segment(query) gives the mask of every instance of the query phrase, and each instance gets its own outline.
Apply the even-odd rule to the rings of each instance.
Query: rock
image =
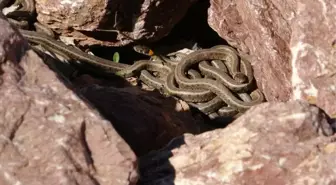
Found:
[[[113,88],[115,87],[104,87],[96,85],[81,88],[81,93],[93,104],[94,104],[107,119],[112,120],[116,129],[123,137],[132,148],[138,156],[142,156],[150,151],[159,149],[166,145],[170,140],[186,133],[199,134],[202,130],[201,123],[196,121],[188,111],[177,111],[178,102],[171,98],[166,98],[157,92],[150,92],[141,90],[137,87]]]
[[[111,1],[106,0],[92,1],[84,1],[36,0],[36,10],[38,14],[38,21],[59,32],[62,32],[64,36],[71,36],[78,40],[80,45],[93,45],[116,46],[123,46],[136,40],[151,41],[157,40],[167,35],[173,27],[185,14],[190,5],[197,0],[164,0],[126,1],[115,0]],[[93,32],[97,29],[110,31],[103,31]],[[75,30],[69,34],[69,28]],[[120,33],[116,32],[117,29]]]
[[[240,50],[243,55],[250,55],[250,59],[254,68],[256,79],[259,86],[264,92],[268,101],[285,101],[291,99],[302,99],[314,103],[325,110],[331,116],[336,117],[336,105],[335,101],[336,95],[336,60],[335,49],[336,9],[335,2],[330,0],[323,0],[319,1],[309,0],[299,0],[295,1],[289,0],[282,1],[276,0],[265,0],[249,1],[239,0],[235,1],[227,0],[211,0],[211,6],[208,11],[209,16],[208,19],[209,24],[218,34],[232,45]]]
[[[302,101],[293,101],[285,103],[264,103],[253,107],[226,128],[207,132],[195,136],[188,134],[173,140],[164,148],[139,159],[140,185],[193,184],[220,185],[218,184],[233,185],[248,184],[252,185],[263,184],[297,184],[322,184],[331,185],[336,183],[336,136],[329,124],[323,111]],[[325,134],[319,134],[323,129]]]
[[[0,15],[0,53],[1,75],[0,100],[0,149],[1,153],[0,158],[0,184],[32,184],[36,185],[43,184],[77,184],[94,185],[99,184],[128,185],[135,184],[138,178],[137,169],[137,160],[135,155],[124,139],[119,136],[109,121],[100,116],[98,112],[88,106],[82,98],[66,86],[66,82],[59,79],[59,76],[49,69],[34,51],[28,48],[28,44],[18,32],[10,26],[1,13]]]
[[[138,178],[136,155],[143,155],[149,151],[160,148],[166,144],[173,138],[188,133],[198,134],[201,130],[201,125],[197,125],[189,111],[173,111],[177,105],[176,101],[171,98],[165,98],[156,92],[148,92],[129,85],[125,87],[126,81],[122,79],[117,79],[108,83],[84,75],[72,82],[63,77],[64,73],[72,73],[66,69],[66,65],[59,67],[60,61],[52,61],[50,57],[43,56],[44,63],[23,38],[0,14],[1,34],[0,60],[2,69],[0,95],[0,125],[0,134],[2,134],[0,162],[2,172],[7,175],[0,177],[0,181],[7,184],[18,183],[28,184],[37,181],[43,184],[60,184],[60,182],[86,184],[110,184],[131,185],[136,183]]]

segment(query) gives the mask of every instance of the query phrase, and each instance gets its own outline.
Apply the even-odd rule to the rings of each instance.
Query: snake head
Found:
[[[239,83],[247,83],[249,79],[248,78],[245,74],[241,73],[237,73],[233,75],[233,79]]]
[[[133,45],[133,50],[141,54],[147,55],[148,56],[152,56],[154,55],[154,51],[149,48],[149,47],[142,45],[135,45],[134,47]]]

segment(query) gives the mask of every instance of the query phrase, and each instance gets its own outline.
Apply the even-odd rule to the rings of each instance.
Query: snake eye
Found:
[[[154,54],[154,53],[151,49],[146,46],[140,45],[137,45],[133,46],[134,51],[138,52],[138,53],[150,56],[153,56]]]

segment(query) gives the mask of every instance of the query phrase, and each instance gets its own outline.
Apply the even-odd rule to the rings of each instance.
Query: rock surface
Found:
[[[250,55],[250,59],[254,67],[255,75],[259,86],[264,92],[268,101],[285,101],[291,99],[304,99],[321,107],[330,115],[336,117],[336,105],[335,101],[336,97],[336,58],[335,49],[336,9],[335,2],[331,0],[322,0],[318,1],[312,0],[280,0],[261,0],[251,1],[239,0],[235,1],[229,0],[211,0],[211,6],[208,11],[209,16],[208,19],[209,24],[220,36],[239,49],[241,53]]]
[[[111,1],[107,0],[86,1],[78,0],[72,1],[50,0],[36,0],[36,10],[38,14],[37,19],[43,24],[47,25],[56,31],[66,33],[70,28],[75,30],[67,34],[78,40],[80,45],[94,45],[117,46],[122,46],[137,40],[151,41],[160,39],[169,33],[173,27],[185,14],[190,6],[195,0],[157,0],[131,1],[115,0]],[[95,33],[91,32],[97,29],[106,30],[111,31],[100,31]],[[114,31],[119,30],[122,34]]]
[[[201,131],[188,111],[171,111],[176,109],[176,100],[162,97],[159,93],[143,91],[139,88],[130,86],[125,87],[126,81],[122,79],[112,81],[108,84],[86,77],[73,83],[64,79],[60,72],[53,68],[60,62],[47,60],[51,57],[43,56],[44,62],[28,45],[21,35],[9,25],[2,14],[0,14],[0,62],[2,71],[0,93],[0,133],[2,137],[0,144],[0,161],[1,167],[0,184],[9,184],[18,183],[29,184],[36,181],[41,184],[74,184],[97,184],[130,185],[136,183],[138,177],[136,155],[142,155],[152,150],[161,148],[173,138],[187,132],[196,134]]]
[[[59,77],[45,65],[35,52],[29,49],[26,41],[9,24],[0,13],[0,62],[1,66],[0,109],[0,132],[1,136],[0,143],[0,184],[56,184],[83,184],[90,185],[103,184],[124,185],[135,184],[138,178],[137,169],[137,158],[126,142],[116,132],[110,122],[102,118],[98,112],[89,108],[83,100],[63,84]]]
[[[168,143],[171,139],[182,135],[185,133],[199,134],[201,130],[201,122],[199,125],[187,111],[177,111],[178,102],[171,98],[166,98],[157,92],[152,92],[142,91],[137,87],[116,88],[112,87],[103,87],[94,85],[81,88],[81,93],[93,104],[95,105],[106,118],[113,121],[113,125],[135,152],[137,156],[143,155],[149,152],[149,151],[159,149]]]
[[[195,136],[188,134],[175,139],[165,148],[159,151],[151,153],[139,159],[140,179],[140,184],[153,185],[164,185],[168,184],[183,185],[189,184],[224,185],[241,185],[245,184],[254,185],[268,184],[281,185],[293,185],[316,184],[333,185],[336,181],[336,135],[329,137],[319,135],[316,129],[326,131],[329,136],[335,132],[327,122],[326,115],[319,109],[301,101],[292,101],[287,103],[265,103],[252,108],[226,128],[208,132]]]
[[[333,128],[328,124],[329,120],[322,110],[301,101],[292,101],[285,103],[265,103],[252,108],[225,129],[220,129],[195,136],[189,134],[179,137],[182,133],[198,134],[201,130],[195,123],[190,114],[176,111],[176,102],[162,97],[156,93],[142,91],[135,87],[107,87],[92,79],[80,80],[77,88],[50,70],[33,51],[29,50],[26,41],[0,16],[0,62],[1,66],[0,95],[0,152],[0,184],[111,184],[135,184],[140,176],[140,184],[208,184],[317,184],[330,185],[336,183],[336,152],[335,119]],[[295,1],[262,0],[250,1],[211,0],[211,6],[209,10],[209,24],[225,39],[232,45],[238,48],[242,54],[248,54],[254,66],[257,81],[269,100],[304,99],[321,107],[330,115],[336,115],[335,100],[335,56],[336,43],[333,33],[335,29],[335,8],[330,1],[299,0]],[[79,45],[89,45],[96,44],[117,46],[133,42],[129,39],[123,40],[125,34],[136,39],[153,40],[163,37],[183,15],[193,0],[175,1],[152,1],[146,0],[141,3],[128,1],[61,1],[37,1],[38,20],[62,32],[70,28],[77,30],[67,34],[81,40]],[[98,32],[99,38],[90,31],[97,29],[115,29],[115,27],[124,33],[116,35],[115,39],[101,40],[104,34]],[[137,161],[136,156],[142,156],[151,150],[158,149],[174,137],[178,137],[170,142],[167,147],[142,157]]]

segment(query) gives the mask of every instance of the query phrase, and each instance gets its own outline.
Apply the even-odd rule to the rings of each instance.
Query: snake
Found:
[[[193,52],[183,59],[183,62],[179,62],[176,66],[174,73],[175,78],[178,84],[186,88],[193,89],[200,89],[198,88],[208,89],[222,99],[224,102],[240,111],[245,111],[255,105],[264,102],[264,97],[262,93],[259,89],[254,90],[251,94],[252,98],[252,101],[246,102],[239,99],[224,85],[217,80],[209,79],[189,79],[186,75],[189,68],[198,63],[205,60],[216,60],[227,57],[227,53],[220,49],[204,49],[197,52]],[[235,63],[233,63],[234,67],[238,65]]]
[[[113,62],[112,61],[88,54],[54,39],[52,36],[22,29],[19,30],[21,34],[32,43],[40,44],[57,53],[68,56],[73,59],[87,63],[98,67],[107,73],[112,73],[125,78],[133,76],[140,76],[139,78],[149,83],[154,87],[164,89],[165,92],[179,97],[187,101],[194,102],[205,102],[210,101],[202,106],[213,105],[221,99],[226,104],[230,106],[230,109],[246,110],[252,106],[261,103],[264,99],[262,93],[258,90],[251,92],[252,100],[248,102],[243,101],[237,98],[231,91],[237,92],[241,92],[249,90],[253,80],[253,76],[249,65],[245,62],[240,63],[236,51],[231,47],[218,46],[208,49],[204,49],[196,51],[184,57],[181,62],[175,62],[170,60],[163,56],[157,57],[166,62],[161,63],[145,60],[137,61],[131,65]],[[216,67],[208,65],[204,60],[225,60],[229,68],[229,72],[232,78]],[[201,78],[193,79],[189,79],[185,74],[193,75],[193,71],[189,68],[198,63],[202,74],[211,77],[205,79]],[[26,4],[27,7],[9,16],[13,17],[27,11],[29,16],[34,11],[29,4],[35,3],[31,0],[18,1]],[[154,70],[167,75],[166,80],[159,80],[149,73],[148,70]]]
[[[35,1],[33,0],[15,0],[14,4],[12,5],[19,5],[23,6],[19,9],[12,12],[9,12],[6,16],[6,17],[15,19],[20,20],[27,20],[31,19],[35,12]]]
[[[209,49],[205,49],[193,52],[189,55],[185,56],[181,62],[175,62],[163,56],[158,56],[165,63],[145,60],[136,62],[132,65],[117,63],[98,57],[91,55],[66,45],[63,43],[55,40],[53,32],[44,27],[38,23],[34,23],[34,26],[37,31],[41,31],[48,34],[37,34],[36,32],[25,30],[30,27],[27,20],[31,19],[35,11],[35,0],[16,0],[15,5],[21,4],[22,8],[6,15],[10,23],[18,27],[21,34],[31,42],[42,45],[47,48],[64,56],[85,62],[99,67],[110,73],[116,73],[121,76],[126,77],[140,74],[139,78],[145,82],[158,89],[164,90],[168,93],[179,95],[183,92],[193,100],[197,96],[192,93],[206,93],[202,101],[210,100],[205,103],[194,104],[200,109],[205,112],[210,112],[218,108],[217,112],[209,113],[209,117],[216,116],[217,113],[222,116],[232,116],[236,115],[238,110],[243,112],[249,108],[264,101],[264,97],[259,89],[253,90],[251,94],[243,93],[239,92],[251,91],[253,84],[253,73],[250,64],[241,57],[240,64],[237,55],[237,51],[231,47],[223,46],[215,46]],[[149,71],[154,70],[174,78],[171,82],[177,83],[179,87],[185,88],[175,93],[164,85],[168,81],[153,76]],[[331,135],[335,132],[327,124],[322,128],[316,128],[325,135]],[[139,51],[146,54],[153,57],[155,53],[145,47],[134,47],[134,51]],[[207,78],[201,78],[197,71],[189,68],[195,64],[199,64],[200,71]],[[228,67],[228,71],[232,78],[222,72],[225,68],[222,62],[217,62],[223,59]],[[2,0],[0,3],[0,10],[7,6],[11,0]],[[239,95],[242,100],[238,99],[232,92],[232,91]],[[204,61],[211,59],[211,65]]]
[[[202,90],[199,88],[178,88],[175,79],[175,74],[170,72],[165,80],[159,80],[152,75],[147,71],[143,71],[140,77],[145,83],[151,84],[157,88],[163,89],[168,94],[176,96],[186,101],[193,106],[197,108],[204,113],[210,113],[215,111],[219,109],[218,113],[222,116],[232,115],[237,113],[236,107],[232,106],[233,105],[225,106],[227,104],[223,102],[223,99],[219,97],[215,97],[213,92],[208,90]],[[239,97],[244,101],[238,99],[231,93],[227,95],[233,101],[237,100],[235,103],[241,107],[246,105],[242,104],[245,102],[252,102],[251,96],[246,93],[238,93]],[[221,59],[225,58],[227,57],[218,58],[210,62],[216,66],[217,66],[218,71],[227,72],[227,70]],[[243,61],[241,67],[243,75],[251,76],[251,69],[248,65],[247,61]],[[201,76],[196,70],[190,69],[186,73],[197,81],[200,80]],[[175,71],[174,67],[175,67],[181,63],[174,63],[172,65],[168,64],[165,68],[166,70]],[[258,103],[263,101],[263,97],[262,94],[257,94],[259,99],[258,98]],[[215,51],[222,53],[227,53],[223,50],[217,50]],[[205,103],[189,103],[191,102],[207,102]],[[189,57],[187,55],[185,60],[183,58],[182,63]],[[244,111],[248,108],[244,107]],[[210,75],[211,78],[215,76]],[[208,56],[204,58],[210,58]],[[223,48],[225,46],[220,46]],[[194,53],[199,53],[198,51]]]
[[[237,114],[237,110],[231,107],[228,107],[226,103],[223,102],[221,98],[217,97],[215,97],[215,98],[205,103],[190,103],[192,106],[197,108],[202,112],[206,114],[209,114],[214,112],[218,110],[218,114],[221,116],[229,116]],[[213,67],[217,68],[221,73],[225,73],[229,72],[225,64],[220,60],[213,60],[209,63],[211,63]],[[242,100],[247,101],[251,101],[251,96],[246,93],[238,93],[238,95]],[[201,76],[197,71],[193,71],[192,79],[201,78]],[[201,67],[201,63],[205,62],[207,61],[202,61],[199,66]],[[250,74],[247,74],[246,70],[242,70],[248,75]],[[221,47],[227,47],[225,46],[218,46]],[[190,71],[189,69],[188,73],[188,75]]]

